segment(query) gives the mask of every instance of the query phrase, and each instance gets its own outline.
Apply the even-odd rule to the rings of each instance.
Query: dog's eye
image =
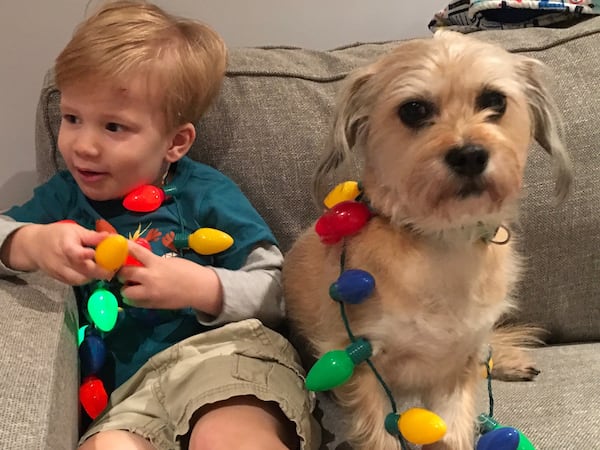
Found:
[[[411,100],[401,105],[398,109],[398,115],[404,124],[411,128],[419,128],[428,124],[435,112],[435,107],[432,103],[421,100]]]
[[[506,96],[500,92],[492,90],[486,90],[481,93],[477,99],[477,108],[480,110],[490,109],[494,111],[494,115],[492,117],[496,119],[502,116],[506,110]]]

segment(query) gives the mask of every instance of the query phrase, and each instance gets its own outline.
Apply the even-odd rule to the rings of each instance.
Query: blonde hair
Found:
[[[193,124],[197,122],[219,92],[225,73],[227,54],[226,47],[221,37],[209,27],[199,22],[170,15],[155,5],[142,1],[127,0],[108,2],[77,27],[70,41],[55,60],[55,80],[59,90],[80,80],[91,81],[125,82],[140,74],[148,77],[149,85],[157,89],[157,101],[163,110],[167,130],[189,122]]]

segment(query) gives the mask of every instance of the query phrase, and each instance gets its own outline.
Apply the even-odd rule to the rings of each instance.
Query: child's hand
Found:
[[[179,309],[189,307],[216,316],[222,311],[222,290],[219,279],[215,272],[211,269],[179,257],[162,257],[155,255],[149,250],[133,241],[129,241],[129,254],[138,260],[143,266],[125,266],[120,269],[118,276],[125,284],[121,292],[125,302],[133,306],[148,308],[165,309]]]
[[[27,225],[15,231],[8,239],[2,248],[2,260],[10,267],[16,270],[32,271],[39,270],[58,280],[71,285],[80,285],[95,279],[110,279],[113,274],[98,266],[94,260],[95,251],[94,247],[109,234],[96,232],[71,223],[54,223],[45,225]]]

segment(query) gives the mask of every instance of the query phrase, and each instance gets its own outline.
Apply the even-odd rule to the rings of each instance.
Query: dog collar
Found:
[[[511,234],[510,229],[505,226],[501,224],[493,229],[487,228],[483,225],[480,226],[484,228],[483,230],[481,239],[488,244],[505,245],[509,242],[511,238]]]

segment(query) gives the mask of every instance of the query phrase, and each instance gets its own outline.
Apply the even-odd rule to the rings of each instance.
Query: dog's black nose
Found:
[[[486,168],[489,158],[488,151],[482,147],[477,145],[466,145],[466,146],[454,148],[447,153],[445,157],[445,162],[453,171],[459,175],[470,177],[474,177],[480,175]]]

